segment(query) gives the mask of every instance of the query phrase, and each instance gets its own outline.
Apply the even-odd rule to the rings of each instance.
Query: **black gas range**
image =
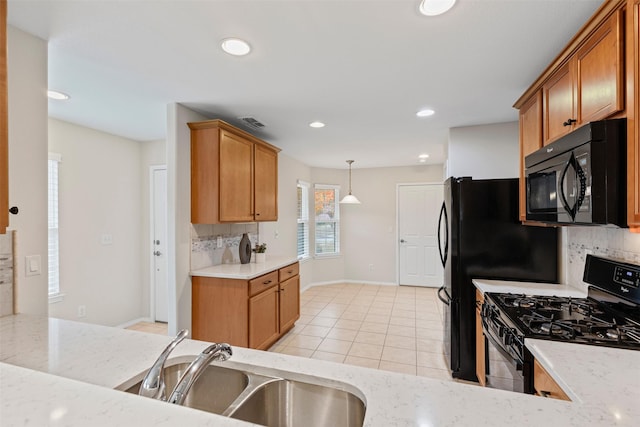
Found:
[[[531,357],[524,344],[525,338],[546,339],[578,344],[599,345],[640,351],[640,266],[609,259],[588,255],[585,264],[584,281],[590,284],[587,298],[579,298],[498,293],[485,293],[485,301],[482,307],[483,332],[489,342],[504,356],[504,360],[511,366],[513,385],[505,387],[518,391],[532,392],[531,375]],[[494,383],[500,383],[500,378],[495,378]]]

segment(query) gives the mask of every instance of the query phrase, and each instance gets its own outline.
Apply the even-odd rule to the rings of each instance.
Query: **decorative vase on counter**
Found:
[[[246,264],[250,262],[251,258],[252,249],[250,240],[247,233],[244,233],[241,240],[239,244],[239,256],[241,264]]]
[[[256,257],[256,263],[262,263],[266,262],[266,253],[256,253],[255,259]]]

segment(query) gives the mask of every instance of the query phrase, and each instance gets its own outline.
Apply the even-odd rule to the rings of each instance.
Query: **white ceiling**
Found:
[[[419,153],[430,153],[429,163],[440,163],[445,159],[448,128],[518,120],[512,105],[595,11],[603,0],[460,0],[449,13],[439,17],[425,17],[416,12],[420,0],[117,0],[9,0],[9,24],[49,41],[49,87],[72,95],[70,101],[49,101],[49,113],[53,117],[140,141],[164,139],[166,131],[166,104],[175,102],[238,125],[237,117],[250,115],[267,125],[261,132],[251,132],[282,148],[286,154],[314,167],[346,168],[345,159],[355,159],[354,168],[417,164]],[[244,38],[254,47],[247,57],[232,57],[219,50],[220,39],[233,36]],[[437,112],[430,118],[416,118],[417,109],[429,107]],[[324,129],[312,129],[307,124],[317,119],[328,123]]]

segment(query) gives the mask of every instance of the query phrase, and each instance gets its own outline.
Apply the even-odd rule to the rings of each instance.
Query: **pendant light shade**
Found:
[[[355,160],[349,160],[345,161],[349,164],[349,192],[340,202],[340,204],[360,204],[361,202],[352,194],[351,183],[351,166],[354,161]]]

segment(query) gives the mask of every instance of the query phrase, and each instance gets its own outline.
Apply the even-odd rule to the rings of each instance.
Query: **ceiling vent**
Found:
[[[265,127],[265,125],[256,119],[252,117],[247,116],[245,117],[239,117],[239,119],[243,121],[246,125],[253,129],[255,129],[259,130]]]

